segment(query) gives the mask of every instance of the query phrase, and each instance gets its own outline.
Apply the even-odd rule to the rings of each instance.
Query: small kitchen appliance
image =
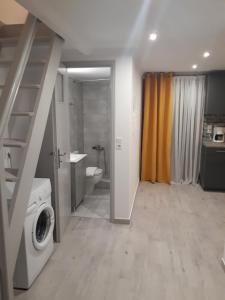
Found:
[[[220,127],[214,126],[213,135],[213,142],[224,143],[225,141],[225,127]]]

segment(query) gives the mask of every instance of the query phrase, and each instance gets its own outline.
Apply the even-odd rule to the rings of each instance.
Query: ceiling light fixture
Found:
[[[203,57],[206,58],[210,56],[210,53],[207,51],[203,53]]]
[[[151,33],[149,36],[149,40],[154,41],[156,40],[158,36],[157,33]]]
[[[197,69],[198,65],[197,67],[197,64],[193,64],[192,67],[193,69]]]
[[[70,74],[89,74],[95,72],[96,68],[82,67],[76,67],[78,68],[74,67],[76,68],[67,68],[67,72]]]

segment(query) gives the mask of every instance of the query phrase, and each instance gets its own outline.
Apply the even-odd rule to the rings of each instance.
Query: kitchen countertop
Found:
[[[225,148],[225,143],[217,142],[207,141],[203,141],[203,145],[206,147],[213,148]]]
[[[70,153],[70,157],[69,162],[72,163],[77,163],[83,159],[88,155],[86,154],[80,154]]]

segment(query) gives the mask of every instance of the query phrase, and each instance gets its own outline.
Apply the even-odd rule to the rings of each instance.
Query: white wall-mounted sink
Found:
[[[77,163],[83,159],[88,155],[86,154],[80,154],[70,153],[70,163]]]

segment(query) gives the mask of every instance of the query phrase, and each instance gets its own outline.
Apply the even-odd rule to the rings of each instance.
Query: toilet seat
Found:
[[[86,170],[86,176],[88,177],[92,177],[96,175],[99,175],[103,173],[103,170],[99,168],[95,167],[87,167]]]
[[[86,194],[88,195],[92,194],[95,188],[95,185],[99,182],[100,182],[103,176],[103,170],[99,168],[95,167],[87,167],[86,170],[86,175],[85,186]]]
[[[95,172],[95,175],[99,175],[102,174],[103,170],[99,168],[97,168]]]

